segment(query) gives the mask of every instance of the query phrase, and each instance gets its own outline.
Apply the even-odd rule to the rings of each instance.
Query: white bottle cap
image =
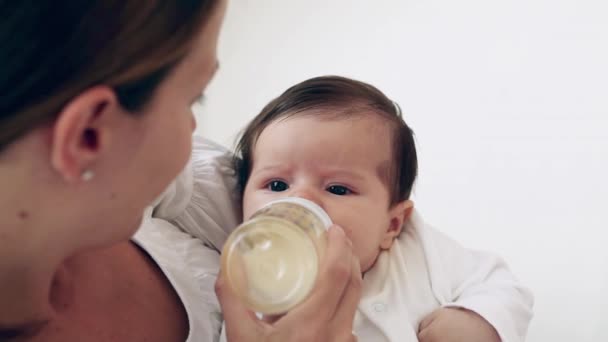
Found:
[[[288,197],[280,199],[270,202],[262,207],[262,209],[268,207],[277,203],[292,203],[300,205],[315,214],[321,221],[325,227],[326,231],[332,225],[332,221],[328,214],[318,205],[312,201],[303,198],[297,197]]]

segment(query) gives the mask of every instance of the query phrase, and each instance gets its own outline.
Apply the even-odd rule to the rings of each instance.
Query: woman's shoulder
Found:
[[[172,285],[179,297],[187,313],[190,329],[188,341],[218,341],[221,327],[221,310],[214,291],[214,285],[219,269],[219,253],[213,249],[204,245],[203,241],[192,236],[178,228],[168,221],[147,216],[144,220],[139,230],[133,238],[133,241],[149,254]]]

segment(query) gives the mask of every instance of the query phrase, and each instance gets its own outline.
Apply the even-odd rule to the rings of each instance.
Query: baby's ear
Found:
[[[383,240],[381,241],[380,248],[383,250],[388,250],[392,245],[395,238],[401,233],[403,226],[404,222],[408,219],[412,212],[414,207],[414,203],[410,200],[405,200],[394,205],[389,209],[390,221],[386,231],[385,231]]]

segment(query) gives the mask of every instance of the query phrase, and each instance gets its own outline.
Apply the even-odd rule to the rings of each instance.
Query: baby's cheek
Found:
[[[243,211],[243,216],[244,220],[246,220],[250,218],[257,209],[258,205],[256,205],[257,200],[256,202],[254,195],[250,193],[245,193],[245,195],[243,199],[242,207]]]
[[[350,228],[346,225],[342,225],[341,223],[337,222],[335,223],[340,226],[344,231],[346,236],[350,239],[353,247],[353,252],[360,262],[362,267],[367,263],[366,259],[369,259],[369,253],[366,247],[365,237],[359,236]]]
[[[259,210],[271,202],[282,198],[287,196],[280,192],[269,192],[263,189],[254,190],[246,190],[243,199],[243,216],[244,220],[248,219]]]

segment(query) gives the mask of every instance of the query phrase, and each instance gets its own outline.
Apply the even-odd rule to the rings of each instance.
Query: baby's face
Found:
[[[389,192],[382,176],[391,164],[391,140],[389,126],[374,115],[366,115],[353,119],[321,119],[305,115],[277,121],[269,125],[261,134],[253,151],[253,163],[250,177],[244,192],[243,206],[245,220],[270,201],[291,196],[306,198],[320,205],[329,215],[333,222],[341,226],[352,241],[355,253],[360,259],[362,272],[367,271],[374,263],[381,249],[390,247],[395,235],[394,230],[396,210],[389,207]]]

